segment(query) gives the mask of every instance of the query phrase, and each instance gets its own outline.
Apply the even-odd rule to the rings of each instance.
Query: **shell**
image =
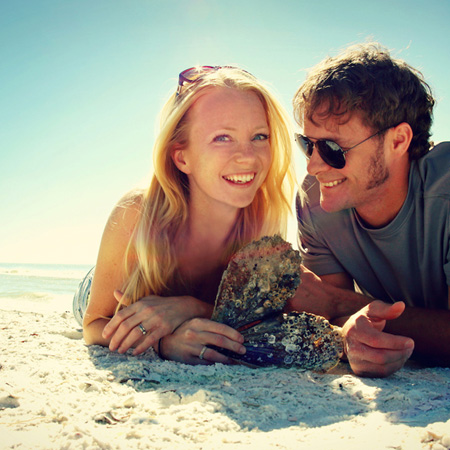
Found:
[[[245,246],[232,257],[222,277],[217,296],[212,319],[237,329],[242,326],[283,310],[287,300],[293,296],[300,282],[300,269],[301,257],[298,251],[292,249],[291,245],[277,235],[270,237],[266,236]]]
[[[327,371],[338,363],[343,351],[343,341],[340,328],[332,326],[325,318],[311,314],[298,312],[282,313],[286,303],[294,294],[300,282],[300,254],[279,236],[265,237],[246,245],[232,257],[220,284],[212,319],[230,326],[241,332],[247,352],[244,356],[217,347],[217,350],[236,361],[253,367],[274,365],[286,367],[294,366],[299,369],[306,370]]]
[[[236,361],[252,366],[262,366],[275,365],[285,367],[295,366],[304,370],[328,371],[338,363],[343,351],[343,341],[339,328],[333,326],[323,317],[307,313],[292,312],[288,313],[282,313],[252,325],[240,331],[244,338],[244,345],[247,350],[246,355],[240,355],[222,349],[221,352]]]

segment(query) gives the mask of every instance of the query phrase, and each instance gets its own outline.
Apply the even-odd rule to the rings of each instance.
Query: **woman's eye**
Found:
[[[231,140],[229,136],[227,135],[218,135],[220,136],[216,136],[214,139],[215,142],[226,142]]]
[[[257,141],[261,140],[259,141],[268,140],[270,135],[261,133],[254,136],[253,140],[259,140]]]

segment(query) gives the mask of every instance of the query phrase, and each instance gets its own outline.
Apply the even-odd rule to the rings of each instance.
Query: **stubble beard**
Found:
[[[390,176],[389,169],[386,167],[384,155],[384,142],[380,142],[377,148],[375,154],[371,158],[369,164],[368,170],[369,180],[366,186],[367,191],[375,189],[384,184],[388,180]]]

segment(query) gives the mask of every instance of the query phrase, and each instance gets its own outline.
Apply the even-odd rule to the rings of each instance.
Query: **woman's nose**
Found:
[[[239,144],[237,150],[236,148],[235,158],[239,161],[244,161],[255,158],[255,151],[254,147],[251,142],[249,143],[245,143]]]

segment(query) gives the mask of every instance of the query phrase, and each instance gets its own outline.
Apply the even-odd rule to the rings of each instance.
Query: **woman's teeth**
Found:
[[[235,175],[225,176],[224,178],[229,181],[239,184],[242,184],[247,183],[253,180],[255,176],[255,174],[242,174],[240,175]]]

